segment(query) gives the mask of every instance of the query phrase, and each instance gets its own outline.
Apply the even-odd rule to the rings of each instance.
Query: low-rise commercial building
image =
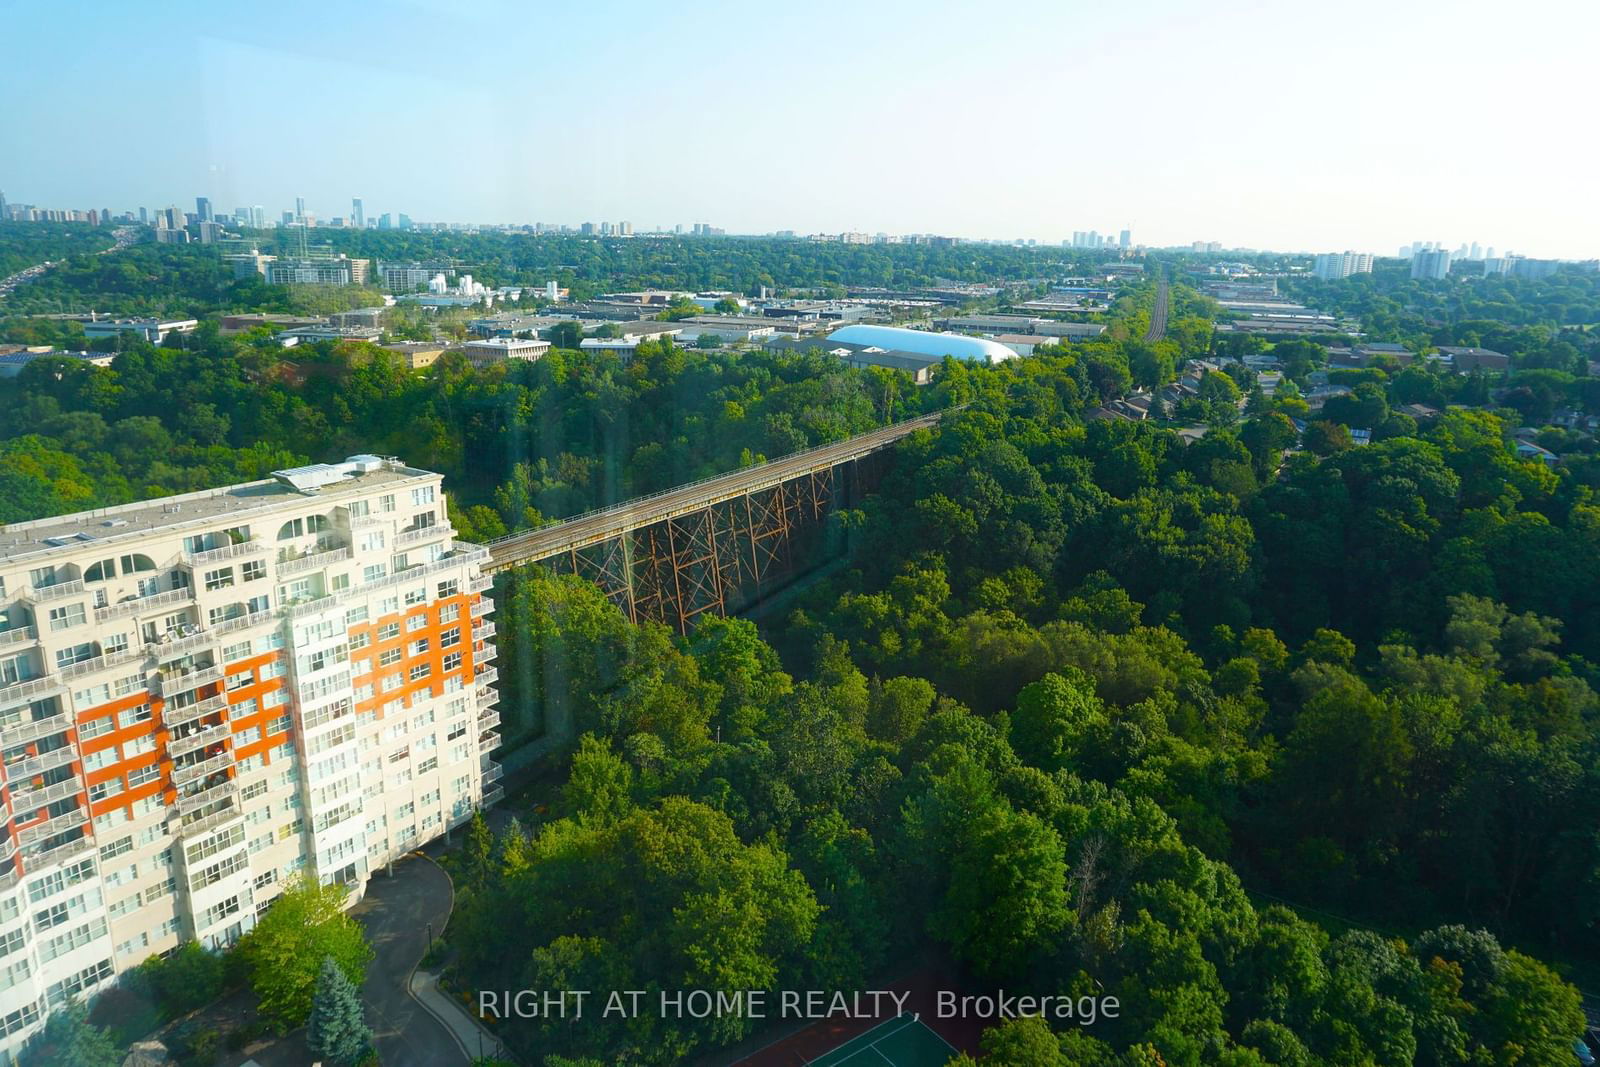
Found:
[[[160,344],[170,333],[189,333],[200,325],[196,319],[172,320],[123,318],[90,320],[82,323],[85,336],[90,339],[106,338],[124,334],[133,335],[154,344]]]
[[[467,342],[462,349],[467,358],[474,366],[483,367],[512,360],[537,361],[551,349],[551,343],[543,340],[505,337],[494,337]]]
[[[398,356],[405,361],[408,367],[413,370],[426,368],[434,364],[449,348],[445,345],[434,342],[409,341],[382,345],[385,350]]]

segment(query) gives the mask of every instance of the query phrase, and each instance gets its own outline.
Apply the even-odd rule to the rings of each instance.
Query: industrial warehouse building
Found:
[[[828,335],[828,340],[937,357],[949,356],[961,360],[984,363],[994,363],[1018,357],[1015,351],[991,340],[950,333],[936,333],[905,328],[867,324],[853,324],[834,331]]]

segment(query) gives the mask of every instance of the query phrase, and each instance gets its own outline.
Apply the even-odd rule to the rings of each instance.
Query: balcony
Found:
[[[350,559],[352,554],[350,548],[344,547],[314,553],[280,562],[278,566],[278,574],[280,578],[313,570]]]
[[[183,823],[175,832],[180,838],[192,838],[209,832],[242,817],[242,812],[235,806]]]
[[[488,790],[483,793],[482,805],[485,807],[490,807],[504,799],[504,792],[501,787],[497,786]]]
[[[27,859],[30,874],[41,873],[46,869],[73,859],[84,853],[91,851],[94,846],[93,839],[85,835],[32,854]]]
[[[180,787],[217,772],[224,771],[234,763],[233,754],[225,751],[196,763],[174,767],[171,776],[174,785]]]
[[[36,628],[31,625],[22,625],[0,632],[0,649],[18,644],[36,641],[38,637]]]
[[[496,711],[483,711],[478,717],[478,726],[480,730],[491,730],[500,724],[501,720],[500,714]]]
[[[500,765],[489,761],[482,769],[482,783],[486,787],[500,780],[503,775],[503,771]]]
[[[68,581],[60,582],[47,586],[35,587],[23,593],[25,597],[35,602],[47,602],[85,593],[87,588],[81,578]]]
[[[495,684],[498,680],[498,669],[493,666],[486,666],[478,669],[473,675],[472,682],[477,685],[486,686]]]
[[[480,735],[479,741],[480,751],[481,754],[486,754],[491,752],[499,746],[501,740],[497,732],[490,731]]]
[[[178,604],[188,603],[193,597],[192,589],[184,588],[160,592],[145,596],[130,597],[116,603],[94,609],[96,622],[104,622]]]
[[[157,675],[157,687],[162,696],[170,698],[176,694],[221,681],[224,676],[223,668],[214,666],[185,673],[180,671],[162,672]]]
[[[7,745],[20,744],[65,731],[72,726],[72,718],[64,711],[59,711],[50,715],[4,728],[4,739]]]
[[[403,530],[396,535],[393,543],[396,548],[437,539],[450,533],[450,529],[445,526],[435,525],[426,527]]]
[[[87,810],[79,808],[41,823],[19,830],[17,838],[19,844],[25,848],[32,843],[47,839],[74,828],[84,826],[88,823],[89,817]]]
[[[482,642],[492,640],[498,631],[495,624],[492,620],[484,620],[473,627],[472,635],[474,642]]]
[[[105,654],[75,663],[60,670],[60,676],[64,679],[76,678],[114,667],[145,660],[149,654],[142,645],[107,654]]]
[[[75,750],[68,744],[60,748],[4,766],[5,779],[9,783],[18,783],[48,771],[72,762],[76,759]],[[8,727],[7,733],[8,741],[10,732]]]
[[[215,644],[215,635],[195,625],[192,632],[187,632],[183,629],[169,631],[156,641],[146,643],[145,648],[148,654],[164,658],[169,658],[178,654],[188,653]]]
[[[500,695],[496,689],[487,687],[477,690],[476,706],[481,710],[487,710],[497,704],[500,699]]]
[[[84,791],[84,783],[75,775],[63,781],[46,786],[22,788],[14,785],[11,789],[12,807],[14,812],[30,812],[63,799],[80,794]]]
[[[169,739],[166,745],[168,755],[175,759],[181,756],[227,740],[231,735],[231,726],[226,723],[218,723],[182,737]]]
[[[473,618],[480,618],[488,615],[496,609],[494,603],[491,599],[485,598],[479,598],[473,602],[470,609],[470,613]]]
[[[478,545],[458,541],[452,543],[451,561],[461,563],[484,563],[489,561],[491,555],[488,549]]]
[[[30,701],[37,701],[46,697],[65,693],[68,689],[59,677],[45,676],[38,678],[21,681],[0,688],[0,705],[8,705]]]
[[[222,776],[216,781],[205,785],[197,791],[179,798],[176,806],[180,816],[183,817],[230,798],[234,800],[234,807],[237,807],[238,789],[231,779]]]
[[[184,559],[192,567],[199,566],[236,558],[264,553],[267,549],[265,544],[255,539],[227,546],[198,552],[184,552]]]
[[[272,610],[262,610],[231,618],[214,626],[213,631],[216,636],[235,632],[253,627],[269,621],[275,620],[276,616]]]
[[[223,710],[227,707],[226,695],[220,694],[184,707],[166,706],[162,713],[163,724],[169,729]]]
[[[492,590],[494,582],[492,576],[481,574],[468,579],[468,589],[474,593],[483,593]]]

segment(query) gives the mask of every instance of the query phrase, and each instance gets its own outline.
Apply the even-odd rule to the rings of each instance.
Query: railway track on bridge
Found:
[[[544,527],[512,535],[485,543],[491,557],[483,569],[490,573],[526,562],[538,561],[618,539],[630,531],[690,514],[734,497],[757,492],[882,451],[911,434],[935,426],[951,409],[920,416],[849,438],[650,495],[633,498]]]

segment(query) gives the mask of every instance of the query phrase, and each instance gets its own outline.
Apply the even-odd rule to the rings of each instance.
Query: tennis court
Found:
[[[851,1067],[941,1067],[958,1052],[940,1036],[912,1015],[900,1015],[877,1026],[810,1062],[809,1067],[839,1067],[847,1064]]]

